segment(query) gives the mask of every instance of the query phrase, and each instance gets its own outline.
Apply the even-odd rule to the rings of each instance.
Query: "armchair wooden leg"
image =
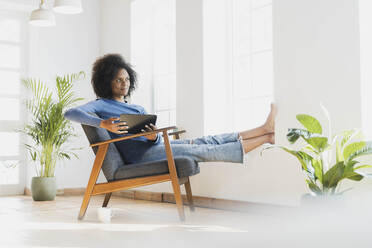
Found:
[[[187,180],[184,185],[185,186],[186,194],[189,205],[191,211],[195,211],[195,209],[192,196],[191,186],[189,178],[187,178]]]
[[[86,190],[80,210],[79,214],[78,219],[81,220],[84,218],[86,211],[87,208],[90,200],[91,194],[88,193],[87,190]]]
[[[78,217],[79,220],[82,220],[84,218],[90,199],[92,193],[98,177],[100,171],[102,166],[103,161],[105,157],[109,144],[104,144],[99,146],[93,166],[86,190],[84,196],[83,200]]]
[[[181,221],[185,221],[185,217],[184,208],[181,195],[181,191],[180,187],[177,173],[174,160],[173,157],[168,135],[166,131],[164,131],[163,134],[164,141],[166,154],[168,163],[169,172],[171,179],[173,189],[176,203],[179,215]]]
[[[102,207],[107,207],[109,201],[112,194],[113,193],[109,193],[105,194],[105,197]]]
[[[172,179],[172,185],[174,193],[176,203],[179,215],[181,221],[185,221],[185,216],[183,203],[181,193],[180,185]]]

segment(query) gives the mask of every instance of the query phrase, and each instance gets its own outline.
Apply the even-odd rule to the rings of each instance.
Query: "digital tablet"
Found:
[[[128,133],[134,134],[137,133],[141,132],[141,129],[148,130],[145,128],[145,124],[146,125],[150,126],[150,123],[154,125],[156,124],[157,116],[148,114],[147,115],[141,114],[121,114],[120,117],[120,122],[125,122],[128,126],[128,130],[127,128]]]

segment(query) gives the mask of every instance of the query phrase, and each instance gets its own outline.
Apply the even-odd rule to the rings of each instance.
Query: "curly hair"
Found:
[[[113,96],[111,87],[111,83],[114,79],[118,73],[120,69],[125,69],[129,75],[130,85],[128,93],[125,97],[130,96],[135,89],[137,85],[137,73],[133,70],[131,65],[125,61],[121,55],[117,54],[107,54],[101,57],[100,57],[94,62],[92,72],[92,77],[91,82],[95,93],[98,98],[104,98],[111,99]]]

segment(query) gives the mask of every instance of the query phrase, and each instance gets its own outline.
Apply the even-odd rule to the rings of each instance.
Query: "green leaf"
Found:
[[[327,188],[331,188],[336,187],[339,181],[343,179],[345,167],[344,162],[341,162],[337,163],[326,172],[323,177],[323,186]]]
[[[315,175],[315,171],[312,163],[313,163],[314,160],[313,157],[305,152],[301,151],[297,151],[297,155],[303,160],[306,165],[306,169],[307,175],[308,177],[315,181],[317,179]]]
[[[356,173],[354,171],[354,165],[360,162],[353,160],[352,161],[348,161],[345,166],[345,168],[343,174],[343,179],[349,179],[353,180],[354,177],[355,179]]]
[[[314,173],[317,179],[322,183],[323,183],[323,166],[321,162],[321,160],[313,159],[312,161],[312,165],[314,169]]]
[[[349,160],[350,155],[362,149],[366,146],[366,142],[362,141],[360,142],[355,142],[348,145],[344,148],[343,152],[343,156],[345,160]]]
[[[355,172],[358,174],[366,178],[371,178],[372,180],[372,174],[370,173],[366,173],[358,171],[359,172]]]
[[[311,137],[311,138],[304,140],[319,152],[321,152],[325,150],[329,145],[328,142],[328,138],[324,137]]]
[[[315,118],[309,115],[304,114],[300,114],[296,116],[297,120],[310,132],[315,133],[322,134],[322,128],[319,121]]]
[[[294,131],[294,129],[288,129],[287,137],[286,135],[288,141],[292,144],[296,142],[300,137],[300,133],[298,131]]]
[[[368,155],[372,154],[372,142],[370,141],[365,143],[367,144],[361,149],[351,154],[348,158],[348,160],[352,160],[357,157],[361,156]]]
[[[305,151],[313,153],[316,155],[320,154],[317,152],[319,151],[316,151],[311,145],[307,145],[300,150]]]
[[[313,137],[320,137],[320,135],[318,134],[312,133],[306,130],[302,129],[293,128],[289,128],[288,130],[287,137],[288,141],[292,144],[297,141],[299,137],[301,137],[305,140],[310,138]]]
[[[59,156],[66,158],[66,159],[70,159],[72,158],[68,155],[70,154],[64,153],[63,152],[59,154],[61,155]]]
[[[362,135],[360,131],[361,130],[355,129],[351,129],[353,130],[348,130],[344,131],[340,134],[342,138],[341,143],[341,148],[343,149],[346,144],[347,143],[354,138],[358,138],[362,139]]]
[[[316,153],[319,153],[323,151],[329,146],[328,142],[328,138],[321,136],[317,133],[312,133],[306,130],[302,129],[297,129],[292,128],[288,129],[287,137],[288,141],[292,144],[297,141],[299,137],[301,137],[310,145],[315,149]]]
[[[336,142],[336,161],[337,163],[345,160],[344,159],[344,158],[341,151],[341,146],[339,142]]]
[[[355,160],[351,160],[351,161],[346,162],[345,169],[345,173],[352,172],[354,171],[354,167],[358,162],[359,164],[359,162]]]
[[[362,166],[358,166],[353,169],[356,170],[364,168],[372,168],[372,165],[360,165]]]
[[[315,194],[320,195],[322,194],[322,190],[320,189],[318,185],[317,185],[313,182],[309,180],[306,180],[306,181],[308,185],[310,190],[315,193]]]
[[[363,176],[355,172],[351,172],[350,174],[349,172],[345,178],[356,181],[359,181],[363,179]]]

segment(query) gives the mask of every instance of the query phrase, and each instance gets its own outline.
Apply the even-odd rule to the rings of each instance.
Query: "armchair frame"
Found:
[[[104,202],[102,206],[106,207],[110,199],[112,192],[130,189],[136,187],[171,181],[179,217],[181,221],[185,220],[184,206],[183,205],[181,194],[180,184],[185,184],[186,194],[191,211],[194,211],[191,187],[189,177],[182,178],[178,178],[177,172],[169,140],[168,131],[176,128],[175,126],[171,126],[152,131],[135,134],[100,142],[89,145],[92,147],[98,146],[98,148],[84,196],[78,217],[79,221],[84,218],[91,196],[101,194],[105,194]],[[160,132],[163,133],[164,142],[169,171],[169,173],[160,175],[142,177],[138,178],[117,180],[104,183],[97,183],[97,179],[102,167],[102,164],[109,146],[112,143],[137,137]]]

